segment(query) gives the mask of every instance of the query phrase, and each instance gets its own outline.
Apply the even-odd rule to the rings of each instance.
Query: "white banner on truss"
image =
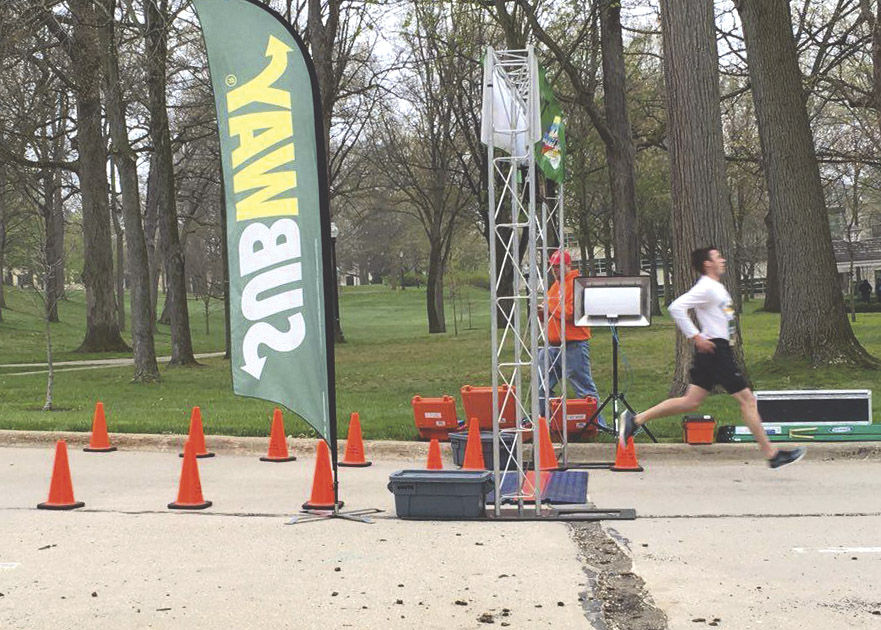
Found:
[[[528,97],[524,99],[521,92],[511,81],[503,66],[498,63],[494,50],[490,46],[484,58],[482,114],[481,125],[481,141],[485,144],[492,142],[493,146],[507,151],[510,155],[525,158],[533,145],[541,139],[541,128],[538,77],[538,67],[534,54],[530,54]]]

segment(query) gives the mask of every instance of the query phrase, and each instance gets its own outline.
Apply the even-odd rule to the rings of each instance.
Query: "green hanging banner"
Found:
[[[545,70],[539,67],[539,84],[542,138],[536,145],[535,154],[536,163],[546,177],[558,183],[562,183],[565,176],[565,155],[566,151],[565,130],[565,123],[562,110],[547,80]]]
[[[236,394],[277,402],[299,415],[336,448],[335,406],[331,309],[326,309],[325,294],[330,294],[335,275],[331,269],[326,168],[317,81],[312,63],[300,38],[278,14],[253,0],[194,0],[206,46],[215,99],[225,189],[233,387]]]

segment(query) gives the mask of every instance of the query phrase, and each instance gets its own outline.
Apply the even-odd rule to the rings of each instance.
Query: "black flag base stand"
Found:
[[[346,511],[347,512],[340,511],[338,506],[335,506],[333,510],[302,510],[300,514],[292,516],[290,520],[285,524],[289,525],[298,524],[328,519],[339,518],[367,524],[371,524],[375,521],[365,515],[380,513],[385,510],[374,508],[369,508]]]
[[[342,519],[369,524],[375,521],[365,515],[379,513],[384,511],[376,508],[367,508],[342,512],[343,501],[339,500],[339,491],[338,476],[334,470],[333,492],[334,499],[332,507],[312,507],[308,502],[304,504],[300,514],[292,516],[286,524],[290,525],[328,519]],[[333,459],[334,469],[336,468],[336,453],[333,453]]]

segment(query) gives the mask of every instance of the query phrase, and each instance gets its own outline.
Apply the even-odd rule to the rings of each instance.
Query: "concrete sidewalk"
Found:
[[[53,372],[59,372],[89,370],[130,365],[134,363],[133,358],[124,357],[111,359],[96,359],[61,361],[53,362]],[[48,373],[48,364],[44,362],[39,363],[20,363],[0,364],[0,370],[7,368],[28,368],[19,372],[4,372],[3,376],[19,376]],[[225,356],[225,352],[195,353],[195,359],[213,358]],[[171,360],[171,356],[157,357],[157,362],[166,363]]]

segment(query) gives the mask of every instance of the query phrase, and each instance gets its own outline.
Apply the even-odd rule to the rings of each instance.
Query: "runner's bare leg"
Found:
[[[689,412],[697,410],[703,401],[710,392],[696,385],[690,384],[682,397],[671,398],[635,415],[634,422],[640,426],[650,420]]]
[[[740,403],[742,419],[748,427],[766,458],[771,458],[776,454],[778,449],[773,446],[767,436],[762,424],[761,418],[758,412],[756,399],[750,388],[744,388],[744,389],[732,395]]]

